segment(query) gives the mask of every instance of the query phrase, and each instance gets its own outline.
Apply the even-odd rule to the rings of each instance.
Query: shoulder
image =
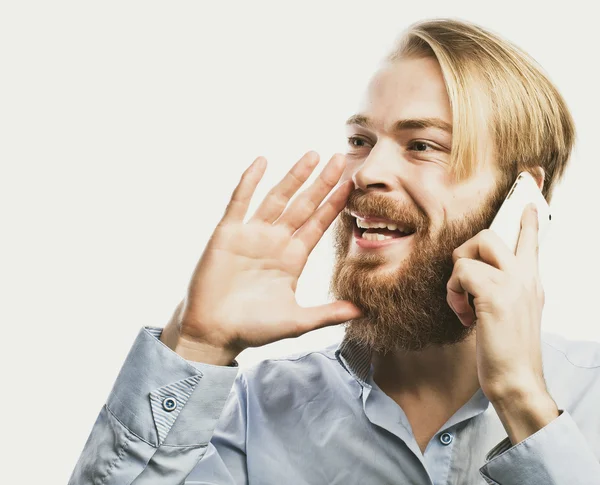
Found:
[[[248,381],[255,380],[265,381],[284,376],[298,380],[312,380],[333,369],[339,366],[335,354],[339,341],[322,348],[314,350],[307,350],[288,354],[278,357],[265,359],[246,368],[242,371]]]
[[[580,340],[570,339],[554,333],[546,332],[542,333],[543,354],[548,364],[555,363],[582,369],[595,369],[600,371],[600,342],[585,340]]]
[[[287,409],[293,409],[301,403],[311,402],[313,406],[328,403],[332,406],[347,394],[349,398],[356,394],[351,377],[342,367],[337,360],[335,352],[340,343],[336,343],[318,350],[305,351],[286,355],[282,357],[266,359],[242,370],[245,382],[249,405],[261,409],[265,412],[276,415]]]
[[[543,333],[542,338],[543,345],[542,350],[543,355],[544,373],[548,391],[560,409],[567,410],[584,433],[588,439],[600,446],[597,433],[600,423],[597,411],[600,397],[600,342],[570,339],[557,334]]]

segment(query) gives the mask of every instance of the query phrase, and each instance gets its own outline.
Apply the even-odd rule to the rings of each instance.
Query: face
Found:
[[[441,70],[435,58],[401,59],[385,66],[373,76],[358,114],[349,119],[347,165],[344,179],[353,178],[356,187],[335,226],[336,259],[331,287],[335,298],[350,300],[363,310],[364,317],[347,323],[346,337],[358,340],[383,353],[400,348],[418,350],[433,344],[441,345],[462,341],[473,328],[464,328],[446,303],[446,284],[452,272],[451,251],[490,224],[508,189],[497,182],[502,179],[491,156],[478,161],[478,166],[467,179],[457,182],[450,168],[450,150],[452,142],[452,112]],[[481,137],[489,137],[482,128]]]

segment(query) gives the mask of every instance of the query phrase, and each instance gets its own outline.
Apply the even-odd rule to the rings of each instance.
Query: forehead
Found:
[[[452,112],[441,69],[436,59],[432,58],[422,58],[420,59],[402,59],[386,64],[374,74],[370,81],[366,92],[360,104],[360,112],[372,118],[378,130],[387,130],[399,119],[410,118],[440,118],[450,124],[452,123]]]

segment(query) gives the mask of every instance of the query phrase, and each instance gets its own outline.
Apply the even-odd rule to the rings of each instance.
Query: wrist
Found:
[[[491,401],[513,445],[522,441],[547,425],[560,415],[557,405],[547,391],[539,392],[532,392],[522,391],[513,393],[502,398]]]
[[[221,366],[230,366],[239,354],[238,352],[217,347],[205,342],[183,336],[173,325],[169,324],[163,330],[160,339],[164,344],[183,358],[191,361]]]

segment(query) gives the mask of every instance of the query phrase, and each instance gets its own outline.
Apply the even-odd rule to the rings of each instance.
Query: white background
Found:
[[[164,326],[185,290],[188,278],[242,171],[258,155],[266,156],[270,165],[252,207],[304,152],[317,149],[324,161],[337,151],[345,151],[343,123],[354,110],[369,77],[402,29],[421,18],[449,16],[471,20],[502,34],[527,50],[542,64],[565,97],[577,122],[578,142],[569,171],[553,202],[553,227],[540,252],[547,299],[543,328],[573,338],[600,341],[597,307],[597,232],[599,160],[598,27],[589,2],[562,2],[560,7],[544,2],[339,2],[112,2],[31,2],[18,0],[0,6],[0,196],[2,223],[0,280],[2,337],[2,442],[11,449],[2,473],[4,483],[65,484],[132,342],[142,325]],[[297,292],[304,305],[326,303],[332,256],[329,233],[311,256]],[[342,337],[340,326],[240,354],[242,367],[264,358],[327,345]]]

